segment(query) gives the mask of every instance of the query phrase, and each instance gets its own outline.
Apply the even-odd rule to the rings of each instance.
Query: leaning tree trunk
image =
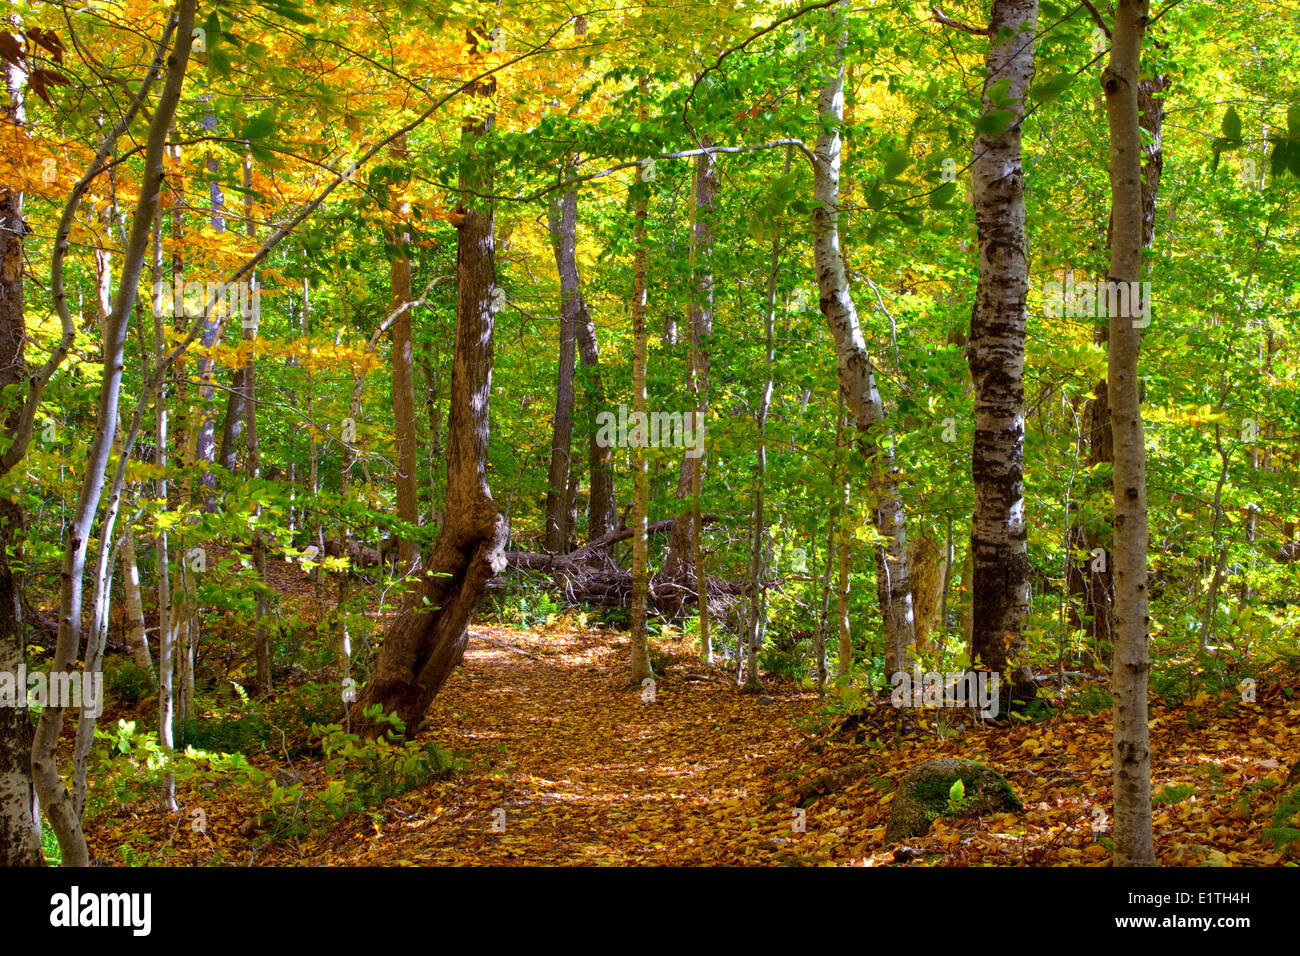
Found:
[[[30,768],[32,730],[25,704],[27,687],[14,687],[16,706],[0,706],[0,866],[39,866],[42,862],[38,806]],[[23,268],[23,194],[10,187],[0,197],[0,390],[13,386],[17,393],[26,378]],[[22,616],[22,581],[11,565],[10,557],[20,549],[24,516],[17,502],[0,495],[0,673],[15,676],[25,669],[25,629]],[[26,74],[17,63],[6,61],[4,67],[9,103],[3,112],[3,121],[23,125],[23,90]],[[6,433],[12,433],[20,408],[7,405],[0,410]]]
[[[426,566],[425,582],[407,601],[402,613],[387,631],[371,679],[351,709],[353,728],[364,735],[377,735],[384,728],[365,712],[377,705],[384,714],[396,713],[412,737],[430,704],[463,656],[468,638],[468,625],[489,580],[504,567],[505,522],[490,494],[486,473],[493,349],[495,269],[494,212],[491,201],[477,198],[493,192],[493,170],[474,147],[492,132],[495,118],[488,105],[495,91],[495,82],[480,82],[473,91],[482,114],[468,118],[461,130],[465,156],[460,167],[460,184],[464,192],[459,213],[457,256],[457,328],[453,366],[447,449],[448,462],[445,519]]]
[[[1112,672],[1113,724],[1114,865],[1120,866],[1155,866],[1150,785],[1150,759],[1148,717],[1149,630],[1147,579],[1148,522],[1144,440],[1138,376],[1141,329],[1134,295],[1114,295],[1118,306],[1110,316],[1108,374],[1115,457],[1114,474],[1114,534],[1115,622]],[[1138,288],[1142,270],[1143,210],[1138,83],[1142,43],[1149,12],[1148,0],[1117,0],[1109,66],[1102,73],[1110,138],[1110,161],[1112,240],[1108,281]]]
[[[820,131],[815,149],[814,188],[817,207],[814,216],[814,256],[820,293],[819,304],[831,327],[838,355],[839,386],[860,435],[859,446],[869,468],[875,527],[886,543],[876,548],[877,587],[886,643],[886,672],[892,674],[909,669],[914,636],[910,586],[908,575],[904,513],[893,465],[892,436],[880,436],[884,418],[883,403],[875,381],[875,368],[869,356],[849,288],[839,240],[839,188],[844,98],[844,58],[849,36],[845,29],[839,37],[830,74],[819,96]],[[834,15],[842,21],[845,6],[839,6]]]
[[[994,0],[990,21],[982,116],[1006,116],[1005,128],[982,132],[975,140],[971,182],[979,248],[979,276],[967,354],[974,384],[974,438],[971,462],[974,490],[971,542],[974,580],[971,663],[1002,675],[1004,702],[1034,697],[1036,687],[1022,657],[1026,647],[1021,628],[1029,611],[1029,574],[1023,477],[1024,413],[1023,379],[1028,271],[1021,136],[1025,97],[1034,72],[1034,41],[1038,9],[1038,0]],[[996,102],[989,97],[990,86],[1007,87]]]

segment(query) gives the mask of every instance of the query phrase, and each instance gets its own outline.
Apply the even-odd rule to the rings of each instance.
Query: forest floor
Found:
[[[92,849],[104,864],[295,865],[1109,865],[1111,712],[1100,683],[1084,684],[1031,719],[979,724],[964,711],[897,711],[884,699],[863,709],[849,730],[843,708],[792,682],[768,678],[765,696],[739,694],[728,668],[706,669],[679,642],[652,640],[657,672],[654,699],[627,683],[628,636],[561,623],[532,631],[482,625],[473,629],[465,658],[434,703],[418,740],[449,750],[465,763],[458,773],[432,780],[365,812],[271,841],[255,820],[258,804],[211,774],[177,783],[182,816],[137,797],[86,825]],[[1279,665],[1258,679],[1255,702],[1203,688],[1177,704],[1153,700],[1151,728],[1156,841],[1161,865],[1276,865],[1289,859],[1267,835],[1283,780],[1300,755],[1300,701],[1292,698],[1296,672]],[[888,848],[883,839],[895,783],[910,768],[943,755],[978,760],[1005,775],[1025,805],[1022,813],[939,818],[927,834]],[[856,765],[855,779],[823,792],[792,792],[825,772]],[[319,762],[301,755],[292,766],[316,790],[327,778]],[[283,764],[269,753],[254,755],[253,764],[274,771]],[[204,833],[183,824],[204,807]]]
[[[258,862],[285,865],[607,864],[874,865],[890,864],[1109,865],[1110,709],[1091,715],[1061,707],[1045,721],[954,728],[941,740],[933,719],[899,730],[898,712],[884,702],[868,714],[854,740],[831,732],[837,723],[816,694],[774,682],[764,698],[739,694],[723,670],[690,681],[703,668],[665,643],[656,647],[662,663],[652,702],[626,683],[627,636],[583,629],[527,631],[477,628],[464,661],[432,707],[426,736],[471,759],[471,769],[386,802],[380,819],[363,815],[265,855]],[[1156,837],[1162,865],[1270,865],[1284,860],[1265,835],[1280,784],[1300,752],[1300,701],[1291,701],[1275,682],[1261,680],[1255,704],[1203,693],[1179,708],[1154,704],[1152,726]],[[1007,775],[1025,804],[1024,813],[937,821],[929,833],[898,850],[882,843],[894,783],[907,769],[941,755],[979,760]],[[796,802],[792,789],[828,770],[864,762],[874,769],[838,790]]]

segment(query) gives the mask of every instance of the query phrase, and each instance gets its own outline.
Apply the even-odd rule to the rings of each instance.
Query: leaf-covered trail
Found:
[[[744,864],[1109,865],[1110,733],[1108,709],[1090,714],[1071,707],[1045,719],[963,728],[939,711],[899,713],[885,703],[865,710],[857,734],[826,738],[818,696],[774,683],[768,699],[742,695],[721,670],[706,680],[686,679],[703,669],[688,656],[661,663],[653,702],[627,684],[627,637],[609,632],[555,628],[527,632],[488,627],[476,629],[464,662],[436,700],[419,739],[434,741],[470,760],[465,771],[389,800],[377,814],[356,814],[332,829],[272,848],[258,862],[275,865]],[[1257,702],[1203,692],[1175,706],[1153,701],[1152,732],[1156,837],[1161,865],[1279,864],[1285,857],[1265,834],[1281,782],[1300,749],[1300,708],[1285,691],[1290,675],[1261,681]],[[979,760],[1007,775],[1026,806],[1023,813],[940,820],[898,853],[883,840],[894,784],[909,768],[942,755]],[[851,765],[868,768],[831,791],[796,799],[791,791],[824,772]],[[660,656],[676,648],[655,641]]]
[[[755,820],[771,785],[769,770],[792,760],[788,751],[802,739],[792,722],[817,704],[815,695],[775,691],[770,704],[738,693],[717,671],[711,681],[686,680],[689,665],[677,662],[658,676],[653,701],[626,683],[627,637],[599,631],[525,632],[477,628],[464,660],[431,708],[429,729],[421,735],[474,759],[468,771],[389,802],[388,823],[377,832],[367,817],[354,818],[307,852],[335,864],[499,864],[514,863],[601,864],[672,863],[685,856],[693,862],[755,863],[768,861],[783,845]]]

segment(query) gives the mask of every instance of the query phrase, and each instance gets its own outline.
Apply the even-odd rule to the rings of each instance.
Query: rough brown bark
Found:
[[[123,536],[121,548],[121,563],[126,621],[126,644],[136,664],[152,675],[153,665],[148,643],[142,598],[134,533],[128,529]]]
[[[42,865],[38,804],[30,767],[32,730],[26,706],[0,707],[0,867]],[[24,341],[26,332],[23,274],[23,195],[15,189],[0,187],[0,302],[0,389],[21,385],[26,377]],[[20,506],[6,497],[0,497],[0,672],[15,675],[24,670],[26,641],[22,610],[22,579],[11,566],[11,555],[16,555],[21,547],[23,516]],[[0,115],[0,122],[22,124],[25,74],[17,64],[6,62],[4,68],[9,102]],[[11,403],[0,409],[6,432],[12,432],[19,416],[18,403]],[[26,687],[15,689],[25,697]]]
[[[244,409],[243,392],[246,387],[242,370],[238,370],[230,375],[230,386],[228,391],[218,460],[223,469],[232,474],[236,472],[239,447],[243,434]]]
[[[549,222],[552,241],[560,283],[562,316],[567,309],[573,313],[577,349],[582,372],[583,394],[590,433],[588,456],[589,466],[588,541],[595,541],[617,526],[611,449],[598,441],[597,414],[605,408],[605,395],[594,321],[582,293],[576,254],[577,234],[577,192],[570,190],[560,199],[558,213],[553,209]]]
[[[480,114],[468,117],[461,130],[466,154],[459,173],[464,198],[458,208],[457,282],[457,329],[453,365],[447,449],[447,503],[445,520],[428,561],[423,586],[417,589],[386,633],[372,677],[351,709],[353,728],[372,736],[383,730],[364,711],[377,704],[385,714],[396,713],[412,737],[432,701],[462,658],[468,639],[467,627],[490,578],[504,567],[505,522],[490,494],[486,474],[493,349],[495,269],[494,210],[490,201],[474,197],[492,193],[492,167],[473,151],[474,143],[491,134],[495,118],[488,105],[496,84],[484,81],[473,90]]]
[[[555,408],[545,510],[545,550],[557,555],[566,551],[572,530],[568,524],[568,490],[571,465],[573,418],[575,403],[574,379],[575,367],[576,333],[579,309],[583,307],[579,291],[570,284],[577,279],[576,264],[567,278],[560,245],[566,237],[571,241],[577,224],[563,221],[571,214],[576,220],[576,196],[571,192],[560,201],[555,201],[547,212],[557,265],[561,267],[561,294]],[[568,257],[574,256],[570,247]]]

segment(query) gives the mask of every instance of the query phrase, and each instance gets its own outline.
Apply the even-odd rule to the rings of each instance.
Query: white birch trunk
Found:
[[[839,359],[839,383],[849,412],[860,434],[860,448],[869,468],[875,527],[885,543],[876,548],[877,587],[886,644],[886,669],[889,674],[909,669],[914,638],[911,593],[908,575],[904,510],[894,474],[891,435],[883,433],[884,407],[875,379],[876,371],[866,347],[841,254],[838,222],[841,143],[844,103],[844,56],[848,41],[847,29],[839,37],[830,73],[820,93],[818,108],[821,127],[815,150],[814,256],[820,293],[820,307],[832,330]],[[835,17],[844,18],[844,6],[836,7]]]

